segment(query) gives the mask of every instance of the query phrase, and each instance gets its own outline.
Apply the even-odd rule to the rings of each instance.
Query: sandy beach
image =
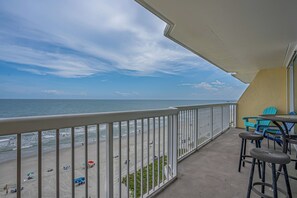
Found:
[[[22,197],[28,197],[33,198],[37,197],[37,174],[38,170],[37,163],[37,155],[26,158],[22,158],[22,187],[25,187],[22,191]],[[42,182],[43,190],[42,188],[43,197],[52,197],[55,195],[56,187],[56,172],[55,168],[56,164],[56,152],[53,151],[43,154],[42,163],[42,170],[43,178]],[[116,198],[119,192],[119,151],[121,151],[121,158],[122,176],[127,175],[127,167],[126,163],[127,157],[127,137],[123,136],[121,139],[121,147],[119,147],[119,138],[114,138],[114,145],[113,149],[114,157],[114,191]],[[60,197],[71,197],[71,167],[67,170],[63,170],[63,166],[71,165],[71,148],[60,149]],[[0,196],[10,198],[16,197],[16,193],[8,193],[3,189],[6,184],[10,187],[9,192],[16,183],[16,160],[11,161],[2,163],[0,170]],[[88,169],[89,185],[88,187],[89,197],[96,197],[97,195],[97,153],[97,143],[88,144],[88,159],[96,162],[95,166]],[[84,164],[85,156],[85,146],[77,146],[75,149],[75,177],[80,177],[85,176]],[[105,141],[100,141],[100,193],[103,198],[105,195],[105,174],[106,166],[105,162],[106,156]],[[135,155],[134,140],[135,142],[134,134],[131,134],[129,140],[130,150],[129,154],[130,164],[130,173],[134,171],[134,163]],[[138,170],[141,166],[141,133],[137,133],[137,164]],[[143,141],[144,165],[147,165],[147,147],[148,149],[147,133],[144,133]],[[85,185],[75,186],[75,191],[76,197],[85,198]],[[150,162],[152,162],[153,156],[153,146],[152,142],[154,133],[150,132]],[[158,156],[158,131],[155,132],[155,156]],[[160,138],[160,156],[163,156],[163,136],[161,133]],[[121,184],[123,198],[127,195],[127,189],[124,184]],[[27,181],[27,173],[34,172],[34,179]],[[53,171],[48,172],[49,169],[53,169]],[[167,133],[165,136],[165,141],[167,138]],[[165,148],[165,153],[167,153],[167,148]],[[165,144],[167,146],[167,140]]]
[[[38,179],[37,154],[31,157],[22,158],[22,187],[25,187],[22,191],[22,197],[29,198],[33,198],[37,197],[38,189]],[[121,152],[121,161],[122,177],[127,175],[127,137],[122,135],[121,142],[121,146],[119,146],[119,138],[114,138],[113,146],[114,166],[114,196],[118,198],[119,190],[119,185],[121,185],[122,193],[122,197],[127,197],[127,189],[125,185],[120,183],[121,179],[119,179],[119,152]],[[56,187],[56,151],[52,151],[43,154],[42,161],[42,192],[43,196],[48,198],[55,197]],[[16,185],[16,160],[0,163],[0,197],[11,198],[16,197],[16,193],[10,193],[10,190]],[[60,196],[64,198],[71,197],[71,167],[67,170],[63,170],[63,166],[71,166],[71,148],[60,149]],[[144,167],[147,163],[147,160],[148,142],[149,144],[149,160],[151,164],[154,157],[158,155],[159,141],[160,145],[160,156],[167,155],[167,133],[165,133],[165,149],[163,152],[163,130],[160,131],[160,141],[159,140],[158,129],[156,127],[155,138],[155,154],[153,154],[153,131],[151,129],[149,142],[148,141],[148,134],[144,130],[143,141]],[[88,169],[88,187],[89,197],[97,197],[97,167],[98,163],[97,156],[97,142],[88,144],[88,159],[96,162],[95,166]],[[105,192],[106,148],[105,141],[100,141],[100,193],[101,197],[105,197]],[[85,176],[84,164],[85,158],[85,146],[81,145],[75,147],[75,178]],[[190,125],[192,133],[185,133],[178,138],[185,140],[179,143],[179,148],[188,149],[194,146],[194,142],[189,139],[194,137],[193,125]],[[134,172],[135,157],[134,132],[130,134],[129,142],[130,148],[129,156],[130,162],[130,173]],[[141,160],[142,140],[140,131],[137,132],[137,169],[141,169]],[[205,125],[200,125],[199,140],[204,140],[210,137],[209,126],[206,121]],[[85,198],[85,184],[75,187],[75,196],[81,198]],[[27,173],[34,172],[32,180],[27,181]],[[10,188],[7,195],[4,188],[7,183]],[[218,131],[220,125],[214,126],[214,131]],[[186,136],[190,137],[187,142]],[[48,172],[51,168],[52,172]]]

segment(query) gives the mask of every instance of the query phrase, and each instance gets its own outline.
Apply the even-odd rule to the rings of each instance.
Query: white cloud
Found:
[[[57,95],[64,94],[64,92],[63,91],[55,90],[44,90],[41,92],[48,94],[52,94]]]
[[[34,0],[22,1],[13,0],[0,2],[0,11],[10,20],[0,19],[0,23],[5,25],[0,32],[0,60],[22,64],[27,64],[20,70],[42,75],[47,74],[65,77],[83,77],[93,75],[97,73],[108,72],[116,70],[133,75],[151,75],[155,73],[177,74],[181,71],[191,68],[208,68],[209,64],[190,52],[185,50],[163,37],[163,30],[166,24],[138,5],[135,1],[127,0],[104,0],[100,1],[92,0],[84,2],[77,0],[61,1],[57,0],[49,1],[40,1]]]
[[[216,85],[221,86],[225,84],[225,83],[222,82],[218,80],[211,82],[212,85]]]
[[[208,82],[192,83],[182,83],[181,86],[190,86],[194,88],[202,89],[210,91],[216,91],[220,89],[221,88],[226,88],[225,83],[222,82],[218,80],[214,81],[213,81],[209,83]]]
[[[202,83],[194,84],[193,87],[197,88],[201,88],[202,89],[214,91],[218,90],[216,87],[209,83],[205,82],[200,82]]]
[[[138,92],[133,92],[135,91],[129,92],[115,91],[114,94],[119,96],[126,97],[131,96],[135,96],[139,95]]]

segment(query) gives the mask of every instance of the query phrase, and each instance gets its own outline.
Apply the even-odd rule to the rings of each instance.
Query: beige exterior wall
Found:
[[[287,113],[287,92],[286,67],[281,68],[267,69],[260,70],[257,74],[253,81],[251,82],[249,86],[239,99],[237,109],[237,126],[243,129],[244,125],[243,122],[242,117],[247,116],[256,116],[261,114],[264,108],[270,106],[274,106],[278,109],[278,113]]]

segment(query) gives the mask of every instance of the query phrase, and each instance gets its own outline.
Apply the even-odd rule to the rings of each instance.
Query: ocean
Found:
[[[9,100],[3,98],[0,102],[0,119],[3,118],[24,117],[31,116],[52,115],[71,114],[88,113],[103,112],[122,111],[139,110],[156,109],[188,105],[211,104],[229,102],[231,101],[215,100],[45,100],[29,99],[23,100],[13,99]],[[14,159],[16,150],[16,138],[15,134],[10,136],[0,136],[0,163],[6,161]],[[37,132],[27,133],[22,135],[22,155],[23,157],[35,155],[37,151]],[[45,131],[42,134],[43,152],[47,152],[53,150],[55,147],[55,131]],[[60,129],[60,149],[71,147],[70,134],[70,129]],[[75,144],[80,146],[84,141],[84,127],[76,128]],[[88,131],[88,140],[90,144],[96,142],[96,126],[89,126]],[[105,127],[103,124],[100,128],[100,139],[104,141],[105,137]],[[123,126],[122,127],[127,128],[127,126]]]
[[[150,109],[156,109],[172,107],[185,105],[206,104],[212,104],[217,103],[230,102],[231,101],[217,100],[50,100],[46,99],[42,100],[38,99],[0,99],[0,118],[22,117],[29,116],[52,115],[70,114],[87,113],[103,112],[120,111],[141,110]]]

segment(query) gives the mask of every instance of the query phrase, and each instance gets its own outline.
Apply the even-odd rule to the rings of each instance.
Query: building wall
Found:
[[[256,116],[261,114],[264,108],[270,106],[274,106],[278,109],[278,113],[287,113],[287,89],[286,82],[287,84],[286,75],[286,67],[280,67],[282,68],[264,69],[259,71],[254,79],[246,90],[239,99],[237,109],[237,127],[244,128],[242,117],[249,116]]]

